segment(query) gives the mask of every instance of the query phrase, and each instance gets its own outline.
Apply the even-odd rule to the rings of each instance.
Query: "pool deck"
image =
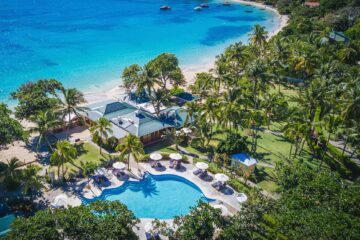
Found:
[[[218,191],[211,186],[215,181],[214,177],[210,172],[208,179],[204,180],[193,174],[193,173],[197,168],[192,164],[187,164],[181,163],[182,167],[177,170],[169,168],[169,161],[161,161],[161,164],[165,167],[160,169],[155,169],[151,167],[149,163],[142,163],[136,164],[133,160],[131,166],[132,168],[132,172],[127,172],[127,176],[131,178],[118,179],[115,175],[112,174],[112,170],[108,169],[106,175],[109,180],[109,185],[100,188],[94,184],[93,179],[88,183],[86,179],[74,183],[69,190],[59,189],[54,189],[46,193],[46,198],[50,203],[58,194],[66,194],[69,198],[69,205],[74,206],[78,206],[82,203],[78,195],[80,194],[87,198],[93,198],[99,196],[104,189],[115,188],[121,186],[127,180],[138,181],[138,177],[140,173],[148,172],[154,175],[171,174],[182,177],[192,182],[198,186],[206,197],[211,199],[215,199],[216,201],[210,203],[211,205],[218,204],[224,205],[228,210],[230,215],[236,213],[241,207],[236,198],[238,193],[229,187],[225,193]],[[137,226],[134,230],[141,239],[146,239],[144,228],[145,224],[152,221],[154,219],[148,219],[142,218]],[[166,220],[170,224],[173,220]]]

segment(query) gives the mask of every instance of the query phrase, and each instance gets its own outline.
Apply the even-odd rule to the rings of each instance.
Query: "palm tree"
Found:
[[[259,96],[258,96],[260,91],[266,92],[266,84],[265,77],[266,71],[264,62],[257,59],[247,66],[246,73],[252,85],[252,93],[253,107],[254,109],[258,109],[259,104],[258,102]]]
[[[196,103],[192,101],[193,102],[189,102],[185,103],[185,108],[183,109],[187,114],[187,118],[190,118],[188,122],[188,119],[186,119],[185,123],[186,121],[187,123],[190,122],[190,124],[193,124],[194,119],[194,115],[196,115],[196,114],[199,110],[199,105]]]
[[[80,166],[82,173],[83,176],[87,177],[87,182],[88,188],[90,185],[90,177],[94,172],[97,167],[95,163],[89,161],[85,162],[81,161],[80,164]]]
[[[229,91],[225,93],[223,99],[220,103],[220,107],[219,112],[221,112],[221,114],[219,114],[219,123],[229,130],[228,132],[229,136],[231,134],[233,129],[238,129],[238,123],[240,123],[243,117],[241,115],[242,111],[241,110],[240,100],[241,92],[237,89],[230,89]]]
[[[40,145],[44,138],[47,143],[48,146],[51,150],[52,151],[53,149],[47,137],[48,132],[55,127],[60,125],[60,121],[59,121],[57,116],[56,115],[52,110],[47,110],[49,111],[42,111],[37,114],[32,121],[36,124],[36,127],[31,128],[32,133],[33,132],[38,132],[39,136],[37,145],[37,149],[39,149]]]
[[[0,176],[4,177],[4,180],[7,186],[7,187],[12,189],[18,186],[20,180],[21,170],[19,169],[22,165],[18,158],[15,158],[15,157],[8,160],[7,159],[7,164],[4,165],[4,169],[0,174]]]
[[[60,112],[62,113],[64,122],[68,122],[67,131],[67,139],[69,136],[69,132],[71,124],[71,114],[75,114],[74,115],[79,117],[78,111],[79,112],[86,112],[87,108],[86,107],[78,106],[81,104],[86,103],[83,93],[74,88],[67,89],[63,88],[62,87],[62,91],[63,97],[59,99],[60,101]]]
[[[37,191],[44,187],[44,186],[40,178],[37,174],[40,170],[41,168],[37,166],[33,165],[28,165],[22,172],[21,178],[22,180],[23,186],[23,190],[24,194],[26,194],[30,193],[32,198],[34,190],[35,191]]]
[[[73,161],[77,154],[77,151],[75,147],[69,142],[64,140],[65,141],[58,141],[56,144],[56,148],[50,158],[52,163],[58,166],[58,178],[60,175],[60,166],[62,170],[62,178],[64,179],[65,174],[64,169],[64,164],[69,162],[70,163],[78,168],[77,166],[73,164]]]
[[[251,43],[257,46],[263,46],[266,42],[268,32],[264,29],[266,28],[258,24],[257,24],[252,28],[252,32],[249,34],[250,40]]]
[[[93,134],[96,139],[100,141],[101,144],[103,144],[103,140],[104,138],[107,142],[108,140],[108,136],[109,132],[111,135],[113,132],[112,130],[110,121],[104,117],[102,117],[97,120],[99,121],[95,121],[95,124],[90,128],[90,132]],[[102,146],[98,146],[100,147],[100,154],[102,154]]]
[[[196,74],[196,78],[194,84],[190,85],[189,87],[190,91],[194,94],[198,94],[200,98],[200,102],[201,101],[210,94],[211,91],[213,86],[213,83],[215,80],[214,76],[210,73],[205,72],[201,72]]]
[[[165,129],[163,136],[162,134],[162,138],[171,143],[175,143],[175,147],[178,151],[179,142],[180,144],[180,132],[175,129],[175,128]]]
[[[138,161],[140,155],[144,154],[143,144],[141,143],[140,138],[137,137],[137,136],[130,134],[123,139],[123,140],[116,148],[117,151],[120,151],[120,156],[123,158],[127,153],[128,157],[128,160],[127,158],[128,164],[128,170],[130,170],[130,159],[131,155],[133,156],[136,161]]]
[[[160,89],[155,90],[151,96],[150,97],[151,101],[155,111],[155,113],[158,117],[160,114],[161,108],[163,105],[167,105],[169,103],[170,99],[169,91],[167,89],[163,89],[159,88]]]

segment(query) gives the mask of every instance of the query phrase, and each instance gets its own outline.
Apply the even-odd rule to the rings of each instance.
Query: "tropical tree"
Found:
[[[58,178],[60,175],[60,167],[62,171],[62,177],[64,180],[65,175],[64,166],[65,163],[69,163],[72,164],[78,168],[76,165],[74,165],[73,161],[77,155],[77,151],[76,149],[70,142],[63,140],[64,141],[59,141],[56,143],[56,147],[50,158],[50,159],[52,163],[53,164],[58,166]]]
[[[147,71],[152,72],[152,76],[159,82],[164,89],[166,89],[169,82],[174,86],[175,86],[183,85],[185,82],[184,77],[179,66],[179,64],[178,60],[174,54],[167,53],[163,53],[158,56],[154,59],[149,62],[145,65],[145,69],[147,69]]]
[[[11,98],[18,101],[16,108],[15,109],[15,116],[20,119],[25,119],[30,120],[40,112],[44,112],[48,110],[52,110],[58,106],[59,102],[57,95],[58,91],[59,91],[63,88],[61,83],[54,79],[49,79],[47,80],[39,80],[35,82],[28,82],[20,86],[15,92],[11,93]]]
[[[175,147],[177,150],[180,142],[181,135],[180,131],[178,131],[174,128],[170,128],[165,130],[162,136],[162,138],[171,143],[175,143]]]
[[[200,98],[200,102],[201,101],[206,97],[209,95],[213,88],[213,85],[215,80],[214,76],[210,73],[205,72],[201,72],[196,74],[195,82],[191,85],[189,87],[190,91],[194,94],[198,94]]]
[[[113,133],[110,121],[104,117],[102,117],[93,123],[95,124],[90,128],[90,132],[92,133],[96,140],[103,144],[103,140],[104,138],[107,143],[108,139],[109,133],[111,134]],[[99,146],[100,150],[100,154],[102,154],[102,147],[101,145]]]
[[[62,123],[58,120],[58,116],[51,110],[49,110],[44,112],[42,111],[39,112],[36,117],[33,117],[33,121],[36,125],[37,126],[30,129],[32,130],[30,131],[39,133],[39,136],[37,140],[37,148],[38,150],[43,140],[45,140],[48,146],[51,150],[53,150],[50,142],[49,141],[47,136],[50,130],[61,124]]]
[[[21,172],[20,168],[22,165],[18,158],[15,158],[15,157],[8,160],[7,159],[7,163],[4,166],[3,170],[0,174],[2,174],[0,176],[4,177],[4,181],[6,185],[6,186],[9,190],[13,190],[17,188],[19,186],[20,182]]]
[[[85,107],[80,106],[80,104],[86,103],[83,93],[74,88],[67,89],[63,88],[61,89],[62,95],[61,99],[60,97],[59,99],[60,103],[60,109],[59,109],[63,116],[63,119],[66,125],[66,121],[67,123],[67,139],[69,136],[69,132],[71,124],[71,115],[78,116],[79,118],[79,112],[86,112],[87,108]]]
[[[130,170],[130,158],[132,155],[137,162],[138,162],[140,155],[144,154],[143,144],[141,142],[140,138],[137,137],[137,136],[130,134],[128,134],[116,148],[117,151],[120,151],[120,154],[121,158],[124,158],[126,154],[127,156],[128,170]]]
[[[32,198],[34,192],[39,190],[44,187],[44,186],[40,177],[39,175],[38,177],[38,172],[42,169],[38,166],[32,165],[28,165],[21,173],[21,177],[23,188],[24,195],[25,194],[31,193],[30,194]]]
[[[136,86],[142,71],[142,67],[137,64],[133,64],[129,66],[124,68],[123,72],[121,77],[123,81],[123,85],[127,93],[130,93]]]
[[[159,232],[163,235],[173,240],[178,239],[188,240],[195,239],[209,240],[214,239],[215,229],[220,227],[222,219],[221,217],[220,210],[212,207],[207,203],[200,201],[199,200],[198,204],[190,209],[190,213],[184,216],[175,217],[173,225],[176,227],[171,227],[165,222],[161,222],[158,220],[153,220],[153,226],[155,226],[155,231]]]
[[[118,201],[98,201],[87,205],[82,205],[65,209],[56,209],[55,211],[48,209],[37,211],[32,217],[20,217],[15,220],[11,226],[11,230],[8,234],[7,239],[18,240],[32,239],[41,240],[61,240],[66,239],[70,240],[89,239],[120,239],[135,240],[139,238],[134,231],[139,221],[129,209],[123,204]]]
[[[257,24],[252,28],[252,32],[249,34],[250,40],[251,43],[259,47],[262,47],[266,42],[268,35],[267,36],[268,32],[265,29],[265,27],[258,24]]]
[[[151,96],[150,95],[150,99],[154,108],[155,112],[155,113],[158,117],[160,115],[161,107],[165,105],[169,104],[170,100],[170,95],[168,90],[159,88],[160,89],[155,90]]]
[[[187,118],[185,122],[190,124],[191,126],[193,123],[195,118],[193,117],[198,113],[200,106],[196,102],[192,101],[190,102],[186,102],[185,104],[185,108],[183,109],[187,114]]]
[[[283,95],[278,93],[269,93],[264,95],[263,100],[261,103],[261,106],[264,110],[267,120],[267,127],[269,131],[270,129],[271,121],[272,121],[277,118],[281,120],[284,116],[286,112],[288,105]]]
[[[28,137],[28,136],[27,132],[23,129],[22,125],[15,119],[11,117],[11,110],[9,110],[5,104],[0,103],[0,148],[5,145],[13,142],[19,140],[27,141]]]
[[[90,185],[90,177],[94,172],[96,170],[97,166],[94,162],[88,161],[85,162],[81,161],[80,164],[81,172],[83,176],[87,177],[88,181],[87,179],[88,188]]]

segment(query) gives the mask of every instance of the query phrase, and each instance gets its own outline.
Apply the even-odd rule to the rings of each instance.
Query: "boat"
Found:
[[[245,12],[250,13],[254,12],[251,10],[246,10]]]
[[[171,10],[171,7],[167,5],[163,5],[165,6],[161,6],[160,9],[161,10]]]
[[[230,6],[231,5],[230,2],[226,1],[224,1],[223,6]]]
[[[201,8],[209,8],[209,5],[204,3],[199,5]]]
[[[201,11],[202,9],[202,7],[198,6],[193,9],[196,11]]]

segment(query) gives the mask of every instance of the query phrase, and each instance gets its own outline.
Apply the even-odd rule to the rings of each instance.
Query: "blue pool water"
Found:
[[[184,215],[189,212],[190,207],[195,206],[199,200],[209,202],[214,200],[206,198],[199,188],[193,183],[179,176],[167,174],[161,175],[153,175],[147,174],[144,180],[138,182],[132,181],[128,181],[118,188],[108,189],[104,190],[100,196],[93,199],[82,198],[84,204],[99,200],[106,200],[113,201],[117,200],[127,205],[130,210],[134,213],[136,217],[141,218],[171,219],[177,216]]]
[[[133,63],[142,64],[159,54],[163,52],[171,52],[177,55],[182,66],[199,65],[209,62],[230,43],[239,40],[246,41],[248,32],[254,24],[264,25],[270,32],[278,27],[280,20],[274,12],[264,11],[255,7],[236,4],[227,7],[220,4],[222,0],[208,0],[210,8],[197,12],[192,9],[203,1],[199,0],[78,0],[60,1],[38,0],[0,0],[0,101],[8,101],[9,93],[16,89],[19,85],[30,80],[50,78],[55,78],[63,82],[66,87],[77,87],[85,91],[95,91],[111,87],[120,82],[120,76],[124,67]],[[159,7],[167,3],[172,6],[172,11],[160,11]],[[250,9],[254,12],[244,12]]]

